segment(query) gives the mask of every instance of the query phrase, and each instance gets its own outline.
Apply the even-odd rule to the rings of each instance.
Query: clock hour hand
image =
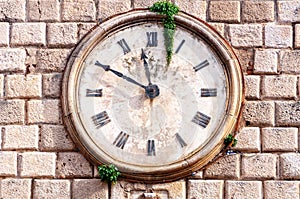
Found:
[[[111,69],[109,65],[104,65],[97,61],[96,60],[95,65],[102,67],[105,71],[109,71],[118,76],[119,77],[123,78],[124,79],[129,82],[139,86],[145,89],[146,91],[146,86],[143,85],[139,83],[133,79],[122,74],[122,73],[115,70]]]
[[[150,86],[152,84],[151,81],[150,76],[150,72],[147,61],[145,60],[148,59],[148,58],[144,52],[144,51],[142,48],[141,51],[142,49],[141,60],[143,60],[145,70],[146,76],[148,80]]]

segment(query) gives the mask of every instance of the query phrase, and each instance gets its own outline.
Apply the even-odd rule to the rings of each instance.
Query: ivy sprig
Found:
[[[103,164],[103,165],[98,166],[98,170],[99,174],[101,180],[107,182],[107,183],[111,183],[115,184],[116,183],[118,178],[121,174],[116,166],[112,164],[108,165]]]
[[[162,21],[164,26],[164,34],[165,42],[164,42],[167,54],[167,64],[169,65],[171,61],[173,52],[173,48],[174,36],[176,26],[174,18],[174,15],[178,14],[179,10],[179,7],[167,0],[162,0],[164,1],[159,1],[155,3],[149,8],[151,12],[152,11],[165,16]]]

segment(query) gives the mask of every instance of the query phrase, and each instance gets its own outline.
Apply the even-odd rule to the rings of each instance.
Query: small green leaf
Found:
[[[118,170],[117,167],[116,167],[112,164],[108,165],[108,166],[104,164],[105,165],[98,166],[99,175],[102,181],[104,181],[108,183],[112,183],[115,184],[118,178],[121,174]]]

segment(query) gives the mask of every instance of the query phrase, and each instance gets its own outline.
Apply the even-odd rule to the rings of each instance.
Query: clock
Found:
[[[114,164],[127,180],[150,182],[157,182],[170,181],[188,176],[205,165],[215,157],[224,146],[223,141],[226,136],[235,130],[239,116],[243,99],[243,79],[239,63],[230,45],[215,31],[207,24],[181,11],[175,18],[176,28],[174,36],[174,50],[171,62],[167,64],[162,20],[162,16],[146,10],[135,10],[114,17],[96,26],[80,41],[71,54],[68,60],[64,76],[62,92],[62,102],[64,121],[73,139],[82,153],[95,164]]]

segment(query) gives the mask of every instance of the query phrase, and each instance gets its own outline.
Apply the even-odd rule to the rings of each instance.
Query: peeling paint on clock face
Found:
[[[204,147],[211,138],[224,116],[227,104],[227,82],[222,63],[206,43],[180,27],[176,28],[174,40],[174,52],[171,63],[167,67],[163,33],[163,27],[157,24],[143,23],[111,34],[99,43],[85,59],[79,75],[75,93],[79,109],[79,116],[88,134],[98,147],[113,159],[119,160],[128,164],[152,166],[166,165],[181,161],[195,151]],[[150,84],[158,86],[159,94],[151,99],[145,93],[145,88]]]

